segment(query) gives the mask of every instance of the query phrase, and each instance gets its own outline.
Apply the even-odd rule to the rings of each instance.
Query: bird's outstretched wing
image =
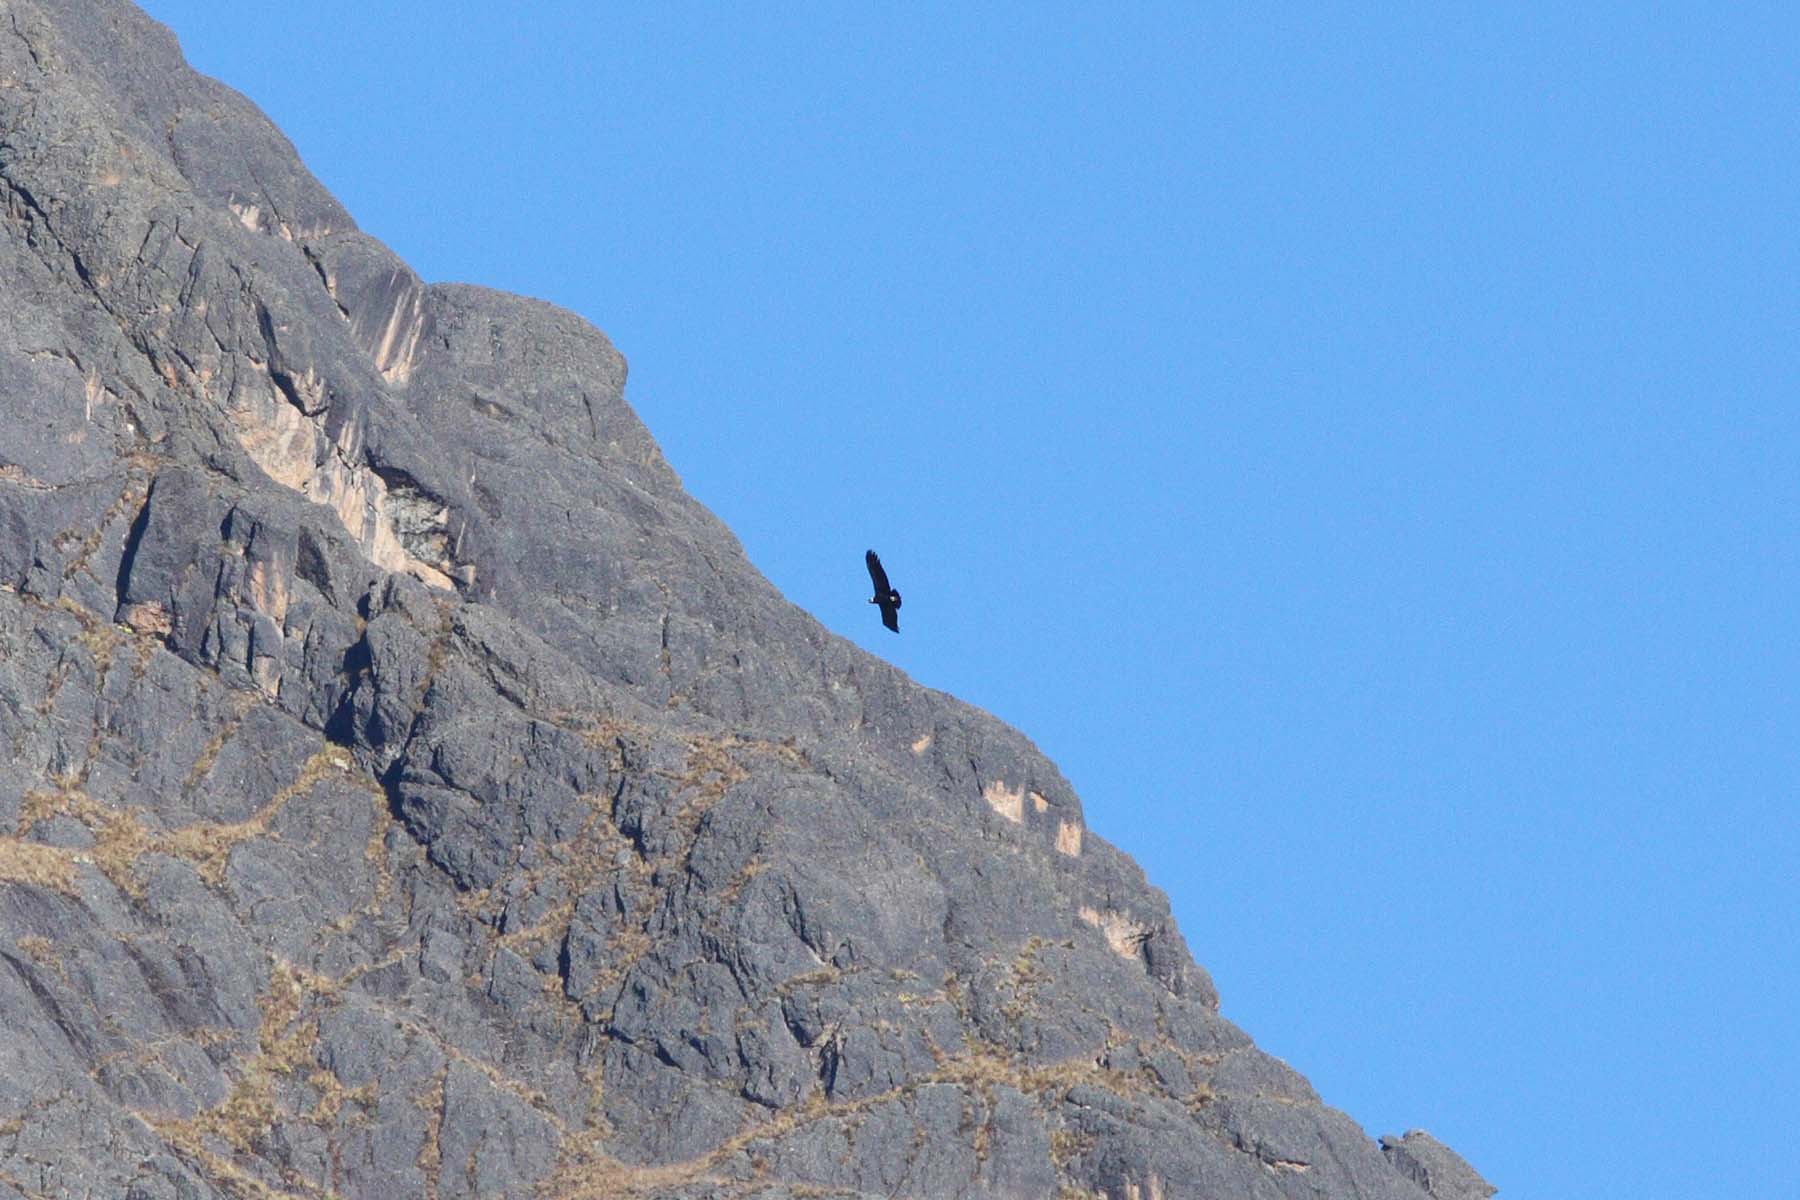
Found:
[[[898,633],[898,609],[901,603],[901,596],[892,586],[876,552],[871,549],[866,552],[865,560],[875,592],[870,602],[879,606],[882,622],[891,631]]]
[[[892,590],[886,573],[876,552],[871,549],[866,552],[865,559],[868,571],[872,581],[875,595],[878,601]]]

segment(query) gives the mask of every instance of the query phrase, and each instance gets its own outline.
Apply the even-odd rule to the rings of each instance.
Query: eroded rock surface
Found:
[[[1087,829],[1069,784],[1020,734],[843,643],[777,596],[716,518],[687,497],[624,398],[625,364],[603,335],[566,311],[474,287],[428,285],[356,226],[247,100],[186,68],[168,31],[113,0],[0,0],[0,1053],[0,1197],[1112,1197],[1466,1197],[1484,1184],[1436,1142],[1379,1146],[1217,1013],[1216,994],[1137,866]]]

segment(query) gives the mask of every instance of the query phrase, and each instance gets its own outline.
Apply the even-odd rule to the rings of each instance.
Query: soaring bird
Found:
[[[887,575],[876,552],[870,548],[865,555],[866,565],[874,587],[874,595],[868,602],[879,606],[883,624],[891,631],[899,633],[898,611],[902,603],[901,594],[891,586]]]

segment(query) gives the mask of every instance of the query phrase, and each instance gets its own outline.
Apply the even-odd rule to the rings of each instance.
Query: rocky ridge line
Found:
[[[1217,996],[1136,865],[1087,829],[1070,786],[1022,735],[860,653],[781,600],[719,522],[686,495],[623,397],[625,363],[598,330],[552,306],[466,286],[426,285],[352,221],[247,100],[186,68],[168,31],[112,0],[0,0],[0,428],[0,741],[0,1197],[746,1196],[1485,1197],[1492,1189],[1426,1134],[1376,1143],[1217,1013]]]

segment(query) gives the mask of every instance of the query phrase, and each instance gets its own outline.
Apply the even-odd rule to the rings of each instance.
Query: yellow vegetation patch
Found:
[[[227,1159],[211,1151],[208,1139],[222,1140],[240,1154],[251,1154],[281,1114],[274,1091],[278,1080],[313,1064],[317,1030],[316,1020],[295,1024],[307,998],[300,970],[278,960],[271,971],[268,989],[260,999],[261,1017],[257,1053],[241,1063],[232,1091],[222,1105],[182,1120],[145,1119],[174,1147],[199,1162],[214,1176],[235,1181],[246,1177]],[[264,1190],[254,1195],[282,1195]]]
[[[790,737],[778,742],[736,734],[696,735],[688,737],[688,755],[684,772],[673,780],[678,790],[687,794],[676,821],[685,829],[690,844],[705,813],[733,787],[751,776],[753,761],[772,759],[790,768],[803,769],[810,764],[806,755]]]
[[[936,1069],[887,1091],[834,1105],[817,1089],[800,1102],[738,1132],[705,1155],[683,1162],[646,1166],[623,1164],[607,1156],[596,1143],[565,1143],[564,1158],[552,1176],[540,1185],[540,1194],[558,1200],[617,1200],[656,1197],[697,1182],[722,1182],[715,1173],[726,1160],[749,1149],[755,1143],[778,1139],[806,1125],[824,1119],[854,1120],[875,1107],[912,1095],[923,1086],[954,1083],[991,1100],[991,1089],[1002,1085],[1029,1095],[1065,1091],[1079,1084],[1098,1085],[1120,1096],[1137,1096],[1146,1090],[1140,1081],[1082,1058],[1035,1068],[1016,1063],[997,1048],[973,1046],[962,1055],[942,1057]]]
[[[124,637],[119,628],[103,620],[65,595],[57,600],[54,607],[74,617],[81,627],[81,631],[73,640],[89,652],[96,675],[104,675],[110,665],[114,649]],[[103,523],[80,544],[73,563],[65,568],[65,577],[72,576],[98,543],[104,531]]]
[[[58,779],[56,790],[36,790],[27,794],[22,805],[17,831],[21,839],[39,822],[56,815],[69,816],[86,826],[95,835],[95,844],[87,856],[118,889],[139,898],[145,892],[136,870],[145,853],[162,853],[191,862],[206,881],[216,886],[222,882],[229,852],[244,841],[265,834],[274,818],[291,799],[306,792],[327,775],[348,771],[352,763],[347,751],[329,745],[308,759],[294,781],[275,795],[256,815],[233,824],[205,822],[159,833],[146,828],[137,808],[114,809],[93,799],[70,779]],[[45,851],[79,862],[71,854],[13,839],[0,839],[0,844],[11,842],[30,847],[17,857],[42,863]],[[5,877],[5,866],[0,864],[0,877]]]
[[[225,745],[240,727],[244,718],[257,701],[247,694],[237,693],[231,700],[232,713],[216,734],[203,746],[183,783],[183,794],[191,793],[215,764]]]
[[[75,858],[71,851],[9,837],[0,837],[0,882],[26,884],[49,888],[70,895],[75,895]]]
[[[319,1093],[319,1098],[308,1118],[311,1123],[323,1127],[335,1124],[346,1102],[354,1103],[364,1108],[374,1105],[378,1098],[378,1084],[373,1080],[355,1089],[347,1089],[334,1071],[320,1067],[307,1076],[307,1083]]]
[[[16,940],[17,947],[41,966],[53,966],[57,964],[58,958],[53,943],[46,937],[39,935],[23,935]]]
[[[1078,1133],[1072,1130],[1061,1129],[1052,1133],[1050,1138],[1052,1162],[1059,1170],[1075,1158],[1092,1150],[1097,1143],[1097,1138],[1091,1134]]]
[[[548,718],[553,722],[576,730],[588,746],[598,748],[609,747],[630,735],[642,735],[648,731],[644,727],[617,717],[609,713],[602,713],[583,718],[561,709],[550,714]]]
[[[121,890],[133,896],[142,896],[143,890],[135,876],[133,868],[138,857],[148,846],[149,836],[133,810],[114,810],[95,801],[68,779],[59,779],[57,791],[35,791],[27,794],[21,809],[18,833],[24,837],[40,821],[55,815],[67,815],[81,822],[95,835],[95,844],[86,856]]]
[[[691,743],[685,773],[676,781],[678,788],[700,792],[706,800],[716,800],[737,783],[747,778],[750,772],[732,752],[736,747],[736,738],[727,737],[718,739],[695,738]]]
[[[424,1091],[414,1098],[415,1106],[427,1115],[426,1133],[415,1163],[425,1175],[428,1186],[426,1195],[438,1196],[442,1167],[442,1152],[439,1140],[439,1132],[445,1107],[445,1097],[450,1067],[447,1063],[427,1085]]]
[[[1052,977],[1037,960],[1046,943],[1041,937],[1033,936],[1022,946],[1012,965],[1012,973],[1020,988],[1028,988],[1047,981]]]
[[[222,883],[230,852],[243,842],[265,834],[274,819],[290,800],[307,792],[327,776],[347,772],[352,764],[348,752],[337,746],[327,746],[308,759],[294,780],[279,792],[257,813],[243,821],[228,823],[203,823],[156,835],[150,848],[193,863],[206,881],[216,886]]]

